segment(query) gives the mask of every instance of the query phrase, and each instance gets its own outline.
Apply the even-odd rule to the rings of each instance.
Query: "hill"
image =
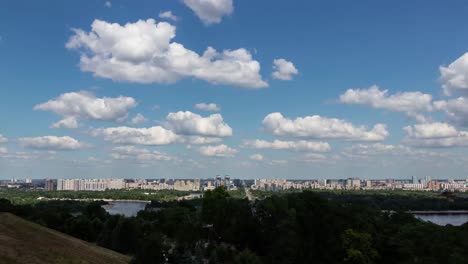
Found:
[[[16,263],[20,264],[24,263],[33,264],[58,264],[67,263],[86,264],[129,263],[130,257],[118,253],[69,236],[23,219],[8,213],[0,213],[0,263]]]

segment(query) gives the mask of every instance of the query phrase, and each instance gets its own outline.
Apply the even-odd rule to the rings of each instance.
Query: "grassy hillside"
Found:
[[[36,224],[7,213],[0,213],[0,263],[57,264],[67,263],[80,264],[89,264],[94,263],[98,264],[117,263],[129,263],[130,257],[115,252],[86,242]]]

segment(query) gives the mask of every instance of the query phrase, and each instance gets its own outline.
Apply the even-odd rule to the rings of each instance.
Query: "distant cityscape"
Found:
[[[464,192],[468,191],[468,180],[432,179],[428,176],[421,179],[414,177],[410,179],[381,179],[365,180],[357,178],[337,179],[309,180],[267,179],[244,180],[238,179],[232,179],[227,175],[223,177],[219,175],[210,179],[124,179],[120,178],[116,179],[112,178],[94,179],[44,179],[40,180],[22,179],[0,180],[0,188],[15,188],[42,189],[46,191],[99,191],[124,189],[163,190],[191,191],[195,192],[212,190],[219,186],[223,186],[229,191],[238,189],[244,187],[254,190],[269,191],[278,191],[294,189],[300,190],[309,189],[334,190],[397,190],[420,191],[441,191]]]

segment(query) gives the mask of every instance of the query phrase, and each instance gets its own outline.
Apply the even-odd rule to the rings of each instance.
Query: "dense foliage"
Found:
[[[102,199],[125,200],[155,200],[168,201],[176,199],[176,198],[190,194],[190,192],[171,190],[159,190],[157,191],[137,189],[133,190],[117,190],[95,191],[52,191],[36,190],[14,189],[4,189],[0,191],[0,197],[10,200],[13,204],[30,204],[39,202],[38,198],[40,197],[54,199]]]
[[[310,190],[325,199],[335,201],[341,204],[345,204],[361,205],[369,208],[381,210],[405,211],[440,210],[468,210],[468,200],[466,196],[459,193],[444,193],[434,192],[391,190]],[[281,192],[261,191],[251,191],[254,196],[261,199],[275,195],[286,195],[301,192],[298,190],[286,190]]]
[[[365,199],[361,197],[327,197],[312,191],[271,196],[253,203],[245,199],[233,199],[224,189],[220,188],[206,193],[202,200],[175,202],[154,202],[135,217],[129,218],[108,215],[102,208],[99,202],[88,203],[55,201],[38,203],[34,205],[13,205],[6,200],[0,200],[0,211],[7,211],[77,237],[120,252],[133,255],[136,263],[287,263],[468,263],[468,224],[459,227],[449,226],[444,227],[420,221],[410,214],[399,211],[388,213],[377,210],[371,204],[386,203],[385,199],[376,198],[371,195]],[[393,204],[401,204],[396,208],[418,208],[418,200],[404,200],[389,196]]]

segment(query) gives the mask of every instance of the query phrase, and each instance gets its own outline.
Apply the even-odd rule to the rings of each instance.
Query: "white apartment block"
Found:
[[[107,189],[125,189],[125,183],[123,179],[57,179],[57,191],[63,190],[74,191],[103,191]]]

